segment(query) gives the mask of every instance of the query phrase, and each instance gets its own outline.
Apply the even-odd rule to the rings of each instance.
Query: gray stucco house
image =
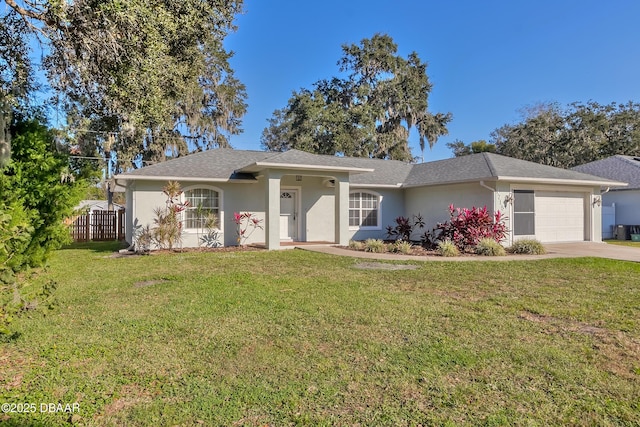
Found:
[[[182,197],[193,206],[184,212],[184,247],[198,247],[198,231],[190,227],[198,204],[218,216],[222,244],[236,245],[234,212],[250,212],[263,220],[264,230],[257,230],[247,243],[263,243],[269,249],[279,249],[282,241],[323,242],[346,245],[350,239],[384,238],[386,226],[393,224],[396,217],[421,213],[428,229],[449,218],[448,207],[451,203],[458,207],[487,207],[492,212],[499,210],[505,214],[510,232],[506,245],[519,238],[532,237],[544,242],[575,241],[601,241],[599,193],[602,186],[616,186],[625,184],[583,173],[546,166],[489,153],[485,153],[419,164],[411,164],[398,161],[316,155],[296,150],[273,152],[215,149],[167,161],[115,176],[116,184],[125,189],[127,210],[126,238],[131,243],[135,224],[147,225],[153,223],[153,209],[166,203],[161,189],[169,180],[178,181],[184,191]]]
[[[616,155],[607,158],[582,165],[573,168],[573,170],[593,175],[612,180],[626,182],[628,186],[618,186],[614,185],[608,186],[604,189],[602,196],[603,205],[610,206],[615,204],[615,224],[636,225],[640,225],[640,158],[631,156]]]

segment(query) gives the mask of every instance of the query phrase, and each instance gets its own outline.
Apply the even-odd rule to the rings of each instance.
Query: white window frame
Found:
[[[378,193],[373,191],[361,189],[352,189],[349,193],[349,230],[382,230],[382,201],[383,197]],[[352,208],[350,207],[351,197],[352,195],[357,193],[362,194],[367,194],[375,197],[377,202],[377,224],[374,226],[364,226],[360,225],[354,226],[350,224],[350,215]],[[360,224],[362,224],[362,196],[360,196],[360,207],[358,208],[360,212],[359,219],[360,217]]]
[[[182,192],[181,198],[182,204],[187,200],[186,193],[193,190],[202,189],[214,191],[218,193],[218,222],[217,226],[214,230],[222,232],[222,227],[224,223],[223,196],[223,192],[220,188],[208,185],[193,185],[183,189],[183,194]],[[187,233],[197,233],[201,232],[201,228],[187,228],[186,223],[186,210],[197,208],[194,206],[188,206],[184,212],[182,216],[182,221],[184,225],[183,231]]]

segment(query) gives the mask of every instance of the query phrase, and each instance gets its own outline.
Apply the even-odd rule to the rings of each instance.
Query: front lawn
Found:
[[[60,250],[53,258],[49,274],[58,282],[56,310],[20,319],[13,325],[22,332],[19,339],[0,345],[0,403],[38,405],[34,414],[0,414],[6,425],[111,425],[115,426],[180,425],[235,426],[330,425],[637,425],[640,421],[640,264],[600,259],[560,259],[506,262],[411,262],[419,268],[398,270],[358,268],[362,260],[300,251],[257,252],[185,253],[116,258],[103,246]],[[42,403],[78,404],[76,414],[40,412]]]

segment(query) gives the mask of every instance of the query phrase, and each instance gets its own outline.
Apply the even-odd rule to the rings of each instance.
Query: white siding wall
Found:
[[[640,225],[640,190],[622,190],[620,191],[611,191],[603,195],[603,203],[609,206],[614,202],[616,206],[616,211],[615,224],[633,225]]]

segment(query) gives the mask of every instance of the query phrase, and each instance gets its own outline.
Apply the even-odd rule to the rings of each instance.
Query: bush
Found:
[[[394,239],[410,242],[413,233],[416,228],[423,229],[425,224],[421,214],[413,215],[412,220],[403,216],[400,216],[395,219],[396,226],[387,226],[387,237]]]
[[[460,251],[475,247],[482,238],[490,238],[497,242],[504,240],[507,233],[507,228],[500,210],[493,215],[489,214],[487,207],[479,208],[474,207],[470,209],[464,208],[455,208],[454,205],[449,205],[450,220],[444,223],[439,223],[433,231],[434,239],[427,238],[422,240],[431,241],[439,241],[450,240],[457,246]]]
[[[537,240],[533,239],[522,239],[514,242],[513,245],[509,248],[509,252],[517,254],[541,255],[547,253],[542,243]]]
[[[171,250],[177,245],[181,244],[183,231],[181,217],[181,213],[189,206],[188,202],[180,202],[180,198],[182,191],[180,184],[174,181],[169,181],[163,188],[163,193],[167,196],[166,208],[157,208],[153,211],[155,216],[154,221],[155,228],[151,229],[154,243],[160,248],[167,248]]]
[[[10,322],[28,310],[50,306],[55,283],[51,282],[34,281],[34,275],[28,273],[30,268],[44,265],[51,252],[70,241],[70,234],[62,221],[72,213],[74,205],[80,200],[84,183],[68,168],[69,163],[66,157],[57,153],[53,134],[36,118],[30,120],[20,117],[12,121],[11,130],[13,152],[11,160],[0,171],[0,337],[13,336],[9,328]]]
[[[394,252],[404,254],[410,254],[412,250],[412,246],[413,246],[410,242],[406,241],[397,241],[391,245],[391,250]]]
[[[460,252],[456,245],[450,240],[445,240],[440,242],[439,242],[437,246],[437,250],[440,255],[444,257],[452,257],[459,256]]]
[[[248,239],[254,233],[256,229],[263,229],[263,226],[261,225],[262,219],[257,218],[257,216],[252,213],[247,212],[243,213],[234,212],[234,221],[236,225],[236,230],[237,242],[239,246],[245,246]]]
[[[349,243],[348,247],[353,250],[363,250],[364,248],[364,244],[362,241],[350,240]]]
[[[384,242],[382,240],[378,239],[367,239],[364,243],[365,251],[367,252],[378,253],[384,253],[386,250],[386,246]]]
[[[490,256],[502,256],[506,255],[506,251],[502,245],[491,238],[481,238],[475,248],[475,253],[479,255]]]

